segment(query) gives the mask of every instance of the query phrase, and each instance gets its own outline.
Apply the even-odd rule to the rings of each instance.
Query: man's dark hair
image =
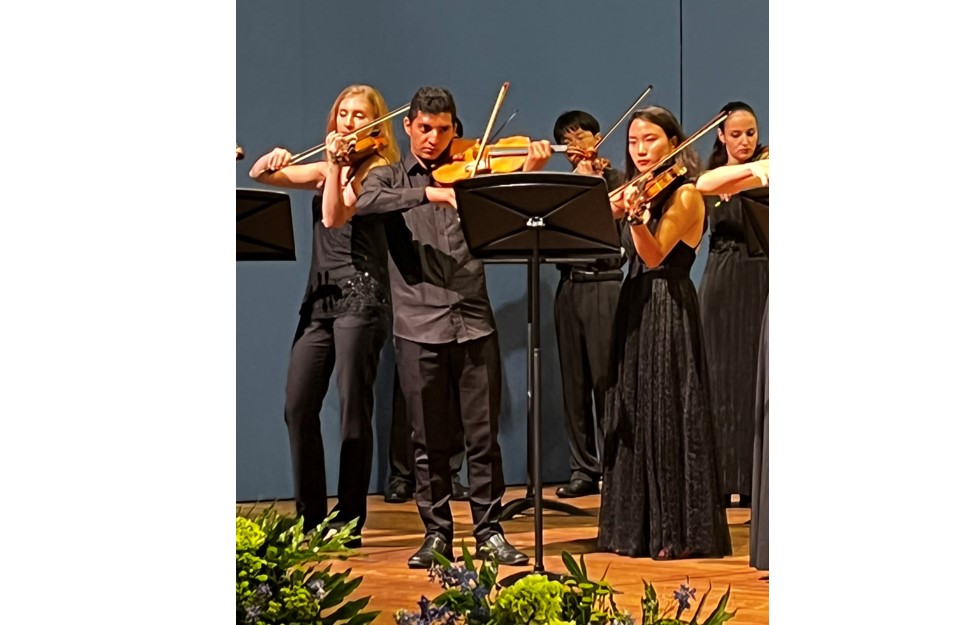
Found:
[[[411,100],[408,115],[409,120],[413,120],[421,113],[432,115],[443,113],[450,113],[454,123],[457,119],[456,106],[452,95],[448,90],[438,87],[422,87],[416,93]]]
[[[565,134],[570,131],[579,129],[588,131],[596,135],[600,130],[599,124],[593,116],[583,111],[575,110],[563,113],[557,119],[555,123],[553,134],[556,143],[563,144]]]

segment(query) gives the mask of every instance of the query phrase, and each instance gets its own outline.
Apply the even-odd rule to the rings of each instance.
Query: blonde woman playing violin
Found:
[[[725,511],[721,504],[697,295],[689,274],[705,227],[703,198],[690,182],[697,169],[697,158],[689,148],[672,160],[686,169],[651,199],[649,211],[623,229],[622,241],[629,257],[629,271],[623,283],[614,328],[612,377],[607,398],[603,492],[600,510],[598,548],[626,555],[668,559],[694,557],[721,557],[732,553]],[[627,179],[662,165],[686,137],[672,113],[660,106],[635,111],[628,124]],[[615,201],[616,208],[638,216],[645,204],[633,187]]]
[[[396,162],[400,159],[389,120],[377,127],[381,145],[371,156],[353,165],[345,161],[351,146],[345,136],[389,112],[382,96],[373,87],[353,84],[342,91],[332,105],[327,123],[326,160],[304,164],[291,164],[292,153],[280,147],[260,157],[250,170],[251,177],[264,184],[295,189],[322,190],[313,201],[313,238],[309,280],[301,307],[287,375],[284,415],[289,434],[297,513],[304,518],[305,531],[320,524],[327,515],[327,488],[320,414],[331,376],[336,367],[340,406],[341,443],[336,526],[358,519],[357,533],[366,520],[366,499],[370,484],[373,447],[373,391],[380,351],[387,337],[390,314],[390,302],[384,233],[377,224],[352,222],[339,228],[332,227],[356,200],[363,179],[374,166]]]

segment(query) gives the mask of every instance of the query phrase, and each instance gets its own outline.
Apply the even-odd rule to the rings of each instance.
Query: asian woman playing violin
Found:
[[[699,292],[701,315],[710,374],[713,414],[720,459],[724,504],[730,505],[732,495],[739,495],[741,507],[750,507],[752,490],[755,396],[758,346],[763,313],[768,292],[768,253],[758,245],[744,216],[744,202],[768,203],[768,149],[760,145],[757,119],[751,107],[742,102],[729,102],[721,111],[730,114],[719,129],[706,172],[700,176],[696,187],[705,195],[710,235],[708,256]]]
[[[672,160],[687,170],[653,198],[644,218],[624,227],[621,238],[631,264],[622,286],[614,328],[611,381],[606,402],[604,481],[600,510],[598,548],[627,555],[667,559],[695,557],[720,557],[731,554],[731,545],[718,476],[708,391],[708,381],[696,291],[689,275],[705,226],[703,198],[690,181],[698,171],[697,158],[689,148]],[[628,122],[627,179],[659,167],[686,137],[672,113],[658,106],[635,111]],[[615,201],[615,207],[633,216],[643,205],[634,186]]]
[[[326,161],[290,165],[292,154],[280,147],[257,159],[249,175],[260,182],[281,187],[324,191],[313,200],[313,240],[309,279],[299,315],[286,382],[285,419],[289,434],[297,513],[304,518],[305,531],[320,524],[327,515],[327,488],[320,415],[331,375],[336,367],[340,400],[341,444],[336,526],[358,519],[356,534],[364,526],[373,452],[373,390],[381,349],[388,335],[390,304],[385,235],[376,224],[354,222],[334,229],[335,216],[354,204],[363,178],[375,166],[398,162],[399,154],[389,120],[377,127],[380,147],[369,157],[353,164],[347,163],[349,145],[344,136],[389,112],[380,93],[368,85],[352,85],[343,90],[332,105],[327,124]]]

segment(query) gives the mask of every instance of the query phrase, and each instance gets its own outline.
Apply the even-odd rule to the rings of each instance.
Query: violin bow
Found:
[[[592,150],[596,151],[599,147],[621,124],[625,119],[641,102],[653,89],[653,85],[649,84],[645,90],[621,116],[608,132],[602,135],[601,139],[597,141]],[[576,166],[575,168],[572,173],[576,173]]]
[[[470,174],[470,178],[476,175],[478,167],[483,155],[486,151],[488,144],[485,139],[489,137],[497,115],[504,99],[509,88],[509,82],[504,82],[499,93],[485,131],[483,135],[484,141],[482,146],[478,152]]]
[[[382,123],[403,113],[409,109],[410,105],[407,104],[349,133],[344,136],[358,138],[359,134],[365,131],[373,129]],[[296,164],[324,150],[326,146],[326,142],[298,154],[292,157],[289,164]]]
[[[594,149],[596,150],[621,124],[625,119],[641,102],[653,89],[653,85],[649,84],[646,89],[621,116],[608,132],[604,134],[600,140],[595,144]]]
[[[670,161],[702,136],[723,122],[729,116],[725,112],[720,114],[680,144],[674,151],[667,155],[653,167],[615,190],[609,194],[609,200],[613,201],[629,187],[642,181],[653,177],[656,170],[666,163]]]

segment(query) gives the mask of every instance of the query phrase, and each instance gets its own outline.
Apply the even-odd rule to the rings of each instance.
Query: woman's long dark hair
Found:
[[[676,147],[682,143],[686,137],[680,125],[674,115],[668,110],[662,107],[653,106],[633,112],[629,120],[626,132],[630,132],[630,127],[636,119],[644,120],[659,126],[669,140],[676,139]],[[701,165],[699,157],[692,147],[688,147],[676,157],[676,161],[688,169],[686,176],[689,180],[695,180],[701,172]],[[626,180],[630,180],[639,174],[629,150],[625,150],[625,166]]]
[[[727,164],[728,160],[728,155],[726,145],[719,138],[717,133],[714,143],[713,149],[708,161],[707,169],[710,170]],[[758,130],[758,120],[752,108],[747,104],[740,101],[728,102],[721,110],[719,114],[726,113],[730,115],[735,112],[742,111],[749,112],[757,121],[757,132]],[[765,148],[762,144],[757,144],[756,148],[749,162],[757,160]],[[719,125],[719,130],[725,132],[725,124],[728,118]]]

